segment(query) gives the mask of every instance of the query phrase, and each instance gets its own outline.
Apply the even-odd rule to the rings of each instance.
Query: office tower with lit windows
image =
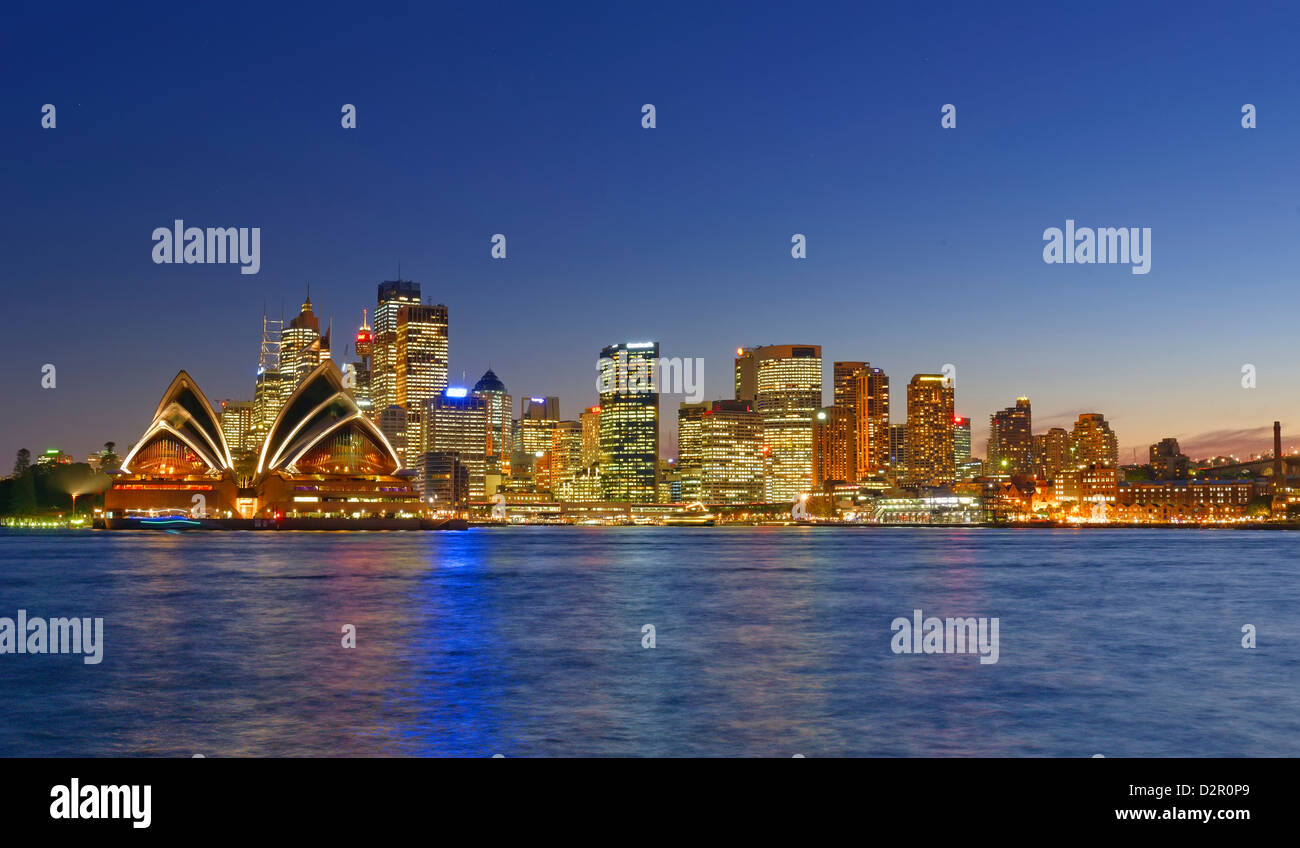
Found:
[[[407,443],[408,425],[408,413],[405,408],[395,405],[391,405],[382,410],[379,414],[378,427],[393,449],[402,463],[402,467],[412,467],[415,458],[421,452],[419,443],[411,444],[409,452]]]
[[[756,352],[760,348],[737,348],[734,364],[734,399],[753,403],[755,399],[757,390],[757,372],[758,358]]]
[[[890,396],[889,379],[883,370],[864,363],[862,367],[854,372],[845,391],[845,405],[852,401],[854,412],[854,439],[857,456],[857,479],[862,480],[873,474],[886,470],[890,465],[889,429],[890,425]]]
[[[641,503],[656,502],[659,449],[659,399],[656,366],[659,355],[658,342],[616,343],[602,349],[598,362],[600,389],[600,480],[603,498],[609,501]]]
[[[854,432],[856,405],[856,400],[853,406],[830,406],[816,411],[813,420],[813,442],[814,448],[813,487],[818,490],[828,483],[836,482],[843,483],[856,482],[856,467],[857,461]]]
[[[600,421],[601,407],[595,406],[586,409],[580,414],[581,434],[581,461],[584,468],[591,468],[599,465],[600,457]]]
[[[757,359],[754,407],[763,419],[765,446],[765,496],[768,502],[791,502],[811,490],[813,479],[813,416],[822,406],[822,362],[820,345],[783,345],[755,348],[750,353]]]
[[[907,448],[906,425],[890,425],[888,429],[889,437],[889,464],[896,473],[902,474],[906,471],[907,457]]]
[[[521,397],[521,415],[518,426],[519,442],[519,449],[535,460],[543,458],[552,446],[554,431],[560,420],[559,399],[551,396],[537,397]]]
[[[1072,463],[1079,465],[1097,464],[1103,466],[1118,466],[1118,439],[1101,413],[1084,413],[1079,415],[1071,433]]]
[[[487,425],[485,456],[488,495],[494,494],[497,485],[510,476],[513,443],[512,398],[501,381],[490,368],[474,386],[472,394],[484,400]]]
[[[408,305],[397,308],[395,359],[395,381],[396,403],[412,410],[427,401],[440,397],[448,385],[448,309],[444,304]]]
[[[1034,435],[1035,472],[1038,477],[1045,480],[1053,480],[1061,470],[1072,466],[1073,460],[1069,432],[1062,427],[1053,427],[1043,434]]]
[[[765,500],[763,423],[762,418],[748,401],[719,400],[711,403],[700,417],[699,447],[700,463],[700,485],[699,500],[711,504],[758,503]]]
[[[580,421],[563,420],[557,422],[552,432],[552,440],[548,455],[549,489],[557,500],[573,500],[574,481],[582,470],[581,458],[582,436]]]
[[[971,461],[971,422],[968,417],[954,416],[954,456],[956,465],[960,466]]]
[[[1030,400],[1025,397],[1019,397],[1014,406],[996,412],[990,416],[990,432],[986,460],[987,474],[1024,474],[1033,472],[1033,444]]]
[[[908,386],[907,452],[907,471],[905,478],[909,484],[919,486],[942,485],[955,480],[954,425],[954,386],[943,374],[915,374]]]
[[[259,449],[261,445],[257,442],[254,427],[254,404],[250,401],[222,400],[220,404],[220,423],[228,446],[233,454],[251,454]]]
[[[468,494],[471,499],[483,499],[486,495],[486,483],[487,403],[484,398],[472,395],[463,387],[448,387],[436,397],[422,402],[424,440],[421,453],[454,453],[468,473]]]
[[[328,351],[328,344],[321,336],[319,320],[314,312],[309,294],[301,307],[300,313],[284,325],[280,335],[279,358],[279,370],[281,377],[281,402],[288,397],[322,361],[331,358],[323,351]]]
[[[371,399],[376,415],[398,402],[397,385],[397,330],[399,309],[407,306],[421,305],[420,283],[401,279],[393,281],[385,281],[379,284],[373,331],[371,370]]]
[[[702,468],[701,445],[701,421],[705,412],[714,406],[710,402],[698,403],[680,402],[678,412],[678,457],[675,469],[679,476],[680,481],[681,499],[688,501],[699,500],[700,494]]]

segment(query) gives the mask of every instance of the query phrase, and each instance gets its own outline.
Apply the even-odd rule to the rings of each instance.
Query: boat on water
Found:
[[[681,510],[671,513],[664,517],[663,522],[664,526],[715,526],[717,517],[712,513],[701,503],[695,503],[689,505]]]

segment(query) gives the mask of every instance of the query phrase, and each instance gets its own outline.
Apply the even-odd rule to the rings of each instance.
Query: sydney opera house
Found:
[[[428,519],[393,446],[358,406],[336,366],[328,360],[313,370],[287,399],[267,431],[251,475],[239,475],[215,410],[187,372],[181,371],[166,390],[145,433],[127,455],[105,496],[105,525],[111,529],[171,525],[201,526],[216,529],[430,529],[452,525]]]

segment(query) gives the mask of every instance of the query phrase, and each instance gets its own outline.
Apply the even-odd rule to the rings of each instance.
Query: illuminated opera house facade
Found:
[[[287,399],[268,430],[251,473],[238,474],[216,411],[186,371],[180,372],[166,390],[149,427],[124,460],[105,496],[105,516],[110,526],[130,526],[132,520],[168,515],[208,520],[210,524],[266,526],[268,522],[316,522],[308,526],[356,527],[360,523],[417,521],[421,518],[420,502],[395,450],[376,425],[363,414],[336,365],[327,360],[314,369]]]

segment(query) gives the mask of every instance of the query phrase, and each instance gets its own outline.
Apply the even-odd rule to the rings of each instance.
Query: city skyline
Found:
[[[958,366],[957,413],[972,420],[977,454],[987,438],[987,416],[1023,395],[1034,399],[1036,426],[1067,426],[1082,412],[1103,411],[1119,434],[1122,461],[1171,436],[1195,456],[1255,452],[1268,444],[1268,421],[1300,422],[1300,395],[1284,334],[1263,331],[1264,317],[1298,305],[1294,145],[1300,114],[1289,98],[1286,30],[1190,9],[1179,14],[1101,6],[1133,24],[1092,38],[1082,13],[1023,19],[1012,32],[976,9],[955,9],[922,23],[825,8],[787,15],[692,9],[693,33],[683,37],[675,12],[521,10],[484,30],[471,12],[451,9],[428,27],[360,23],[354,37],[390,44],[383,68],[345,48],[299,72],[236,61],[283,49],[282,32],[330,44],[352,25],[330,11],[308,21],[267,9],[259,31],[234,38],[234,22],[202,20],[214,39],[204,47],[130,31],[111,47],[96,41],[98,10],[84,11],[84,27],[63,29],[24,9],[74,60],[33,77],[16,71],[4,101],[10,273],[5,302],[12,314],[0,389],[15,407],[0,425],[6,449],[59,447],[79,456],[108,440],[130,443],[158,386],[184,365],[217,397],[244,398],[263,302],[297,304],[309,279],[322,319],[351,329],[365,289],[400,268],[456,316],[449,373],[470,384],[490,365],[514,391],[560,396],[566,419],[594,401],[586,363],[592,351],[621,339],[657,339],[664,354],[705,359],[705,399],[728,398],[730,350],[804,340],[822,346],[825,361],[866,359],[898,379]],[[197,226],[261,226],[261,273],[245,275],[234,265],[153,265],[149,233],[179,217]],[[1135,277],[1124,265],[1046,265],[1041,233],[1070,219],[1083,225],[1150,227],[1151,273]],[[579,77],[530,38],[543,21],[575,32],[572,60],[603,71]],[[150,84],[158,66],[194,66],[193,101],[179,103]],[[201,25],[194,9],[161,15],[155,34]],[[15,67],[38,61],[38,41],[15,45],[3,60]],[[57,129],[39,128],[42,103],[59,106]],[[357,104],[357,129],[339,128],[341,104]],[[1258,129],[1241,128],[1243,103],[1259,107]],[[490,258],[495,233],[509,237],[508,259]],[[42,365],[58,367],[57,389],[40,388]],[[790,238],[807,235],[807,259],[791,259]],[[957,105],[957,127],[941,129],[941,106]],[[413,73],[432,52],[446,74]],[[1243,365],[1257,367],[1258,389],[1240,387]],[[656,104],[657,127],[641,127],[644,103]],[[791,60],[796,41],[820,45]]]

